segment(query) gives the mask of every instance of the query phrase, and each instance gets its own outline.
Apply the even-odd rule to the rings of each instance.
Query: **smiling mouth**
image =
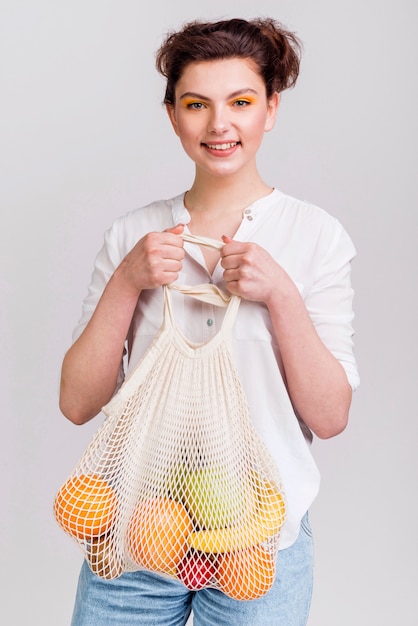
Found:
[[[210,144],[204,143],[203,145],[209,149],[220,151],[224,151],[229,150],[233,148],[239,144],[241,142],[227,142],[229,143],[215,144]]]

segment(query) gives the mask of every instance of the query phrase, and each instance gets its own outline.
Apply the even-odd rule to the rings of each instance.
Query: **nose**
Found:
[[[213,134],[222,134],[229,130],[230,124],[227,114],[227,112],[224,107],[218,106],[212,108],[208,126],[208,131]]]

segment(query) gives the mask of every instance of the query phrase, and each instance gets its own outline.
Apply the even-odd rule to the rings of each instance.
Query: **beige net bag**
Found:
[[[213,587],[240,601],[264,596],[273,584],[280,532],[285,516],[285,501],[281,481],[274,461],[253,426],[244,393],[231,357],[231,331],[240,303],[239,297],[226,295],[212,284],[193,287],[164,286],[164,318],[159,332],[143,358],[115,396],[103,409],[107,417],[72,473],[55,497],[54,510],[58,524],[81,545],[92,572],[110,580],[119,576],[125,571],[148,570],[179,579],[191,590]],[[170,293],[172,289],[226,308],[221,330],[210,340],[202,344],[191,343],[176,327]],[[210,246],[215,242],[193,237],[189,239]]]

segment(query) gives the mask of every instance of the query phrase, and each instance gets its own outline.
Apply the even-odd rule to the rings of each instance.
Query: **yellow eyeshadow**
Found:
[[[232,102],[236,102],[243,101],[247,102],[251,104],[256,102],[257,100],[258,99],[254,96],[242,95],[242,96],[235,98],[234,98]]]
[[[201,101],[196,99],[189,98],[185,98],[183,99],[182,100],[182,105],[185,107],[190,106],[188,105],[194,104],[201,103]]]

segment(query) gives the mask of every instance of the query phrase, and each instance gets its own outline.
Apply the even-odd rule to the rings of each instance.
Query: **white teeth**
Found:
[[[232,142],[234,143],[214,144],[216,145],[207,144],[208,148],[216,150],[226,150],[236,146],[238,142]]]

